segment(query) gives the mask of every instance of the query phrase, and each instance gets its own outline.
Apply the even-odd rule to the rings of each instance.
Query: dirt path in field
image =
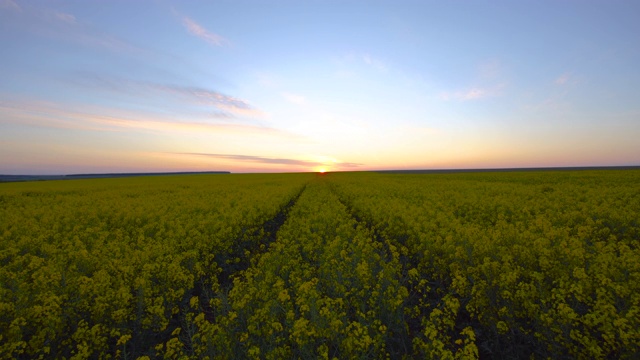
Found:
[[[267,251],[269,245],[276,240],[276,236],[279,229],[286,221],[289,213],[305,190],[308,184],[305,184],[297,194],[291,198],[289,202],[284,206],[280,210],[275,216],[266,221],[260,226],[253,230],[253,233],[247,239],[240,239],[236,242],[237,246],[229,256],[231,258],[239,258],[241,261],[230,266],[225,266],[222,273],[218,277],[218,282],[221,288],[226,289],[230,288],[233,283],[233,275],[248,268],[251,262],[251,258],[258,256],[262,252]],[[259,241],[254,241],[257,236]],[[245,254],[250,253],[249,257]]]
[[[238,274],[249,267],[253,258],[268,250],[269,244],[275,241],[277,232],[287,219],[290,211],[295,205],[307,186],[305,183],[300,190],[272,217],[263,223],[250,227],[234,241],[232,251],[227,254],[216,254],[216,262],[222,269],[217,278],[219,291],[226,293],[232,288],[234,274]],[[186,291],[179,305],[179,311],[172,316],[166,329],[160,332],[156,332],[150,329],[142,329],[128,342],[127,351],[135,358],[142,356],[152,343],[157,343],[159,338],[161,343],[165,343],[170,340],[174,331],[178,328],[183,328],[188,325],[185,321],[185,316],[190,310],[190,301],[193,297],[197,297],[205,319],[211,322],[215,322],[215,314],[210,304],[210,300],[219,294],[213,292],[211,279],[203,277],[196,280],[191,290]],[[241,259],[236,262],[229,262],[228,259]]]
[[[405,239],[387,239],[375,225],[358,215],[352,205],[343,199],[333,186],[328,185],[332,193],[335,194],[339,202],[344,206],[351,217],[373,234],[374,239],[378,242],[383,245],[383,250],[380,255],[387,259],[391,257],[391,245],[397,246],[402,244]],[[396,345],[397,349],[406,349],[411,348],[412,340],[420,330],[420,323],[418,319],[407,318],[407,332],[398,336],[399,340]],[[400,255],[400,259],[401,267],[399,276],[403,279],[408,279],[408,271],[412,265],[411,259],[406,255]],[[416,292],[414,288],[414,284],[403,280],[402,285],[408,289],[410,295],[405,306],[407,307],[415,305],[415,301],[417,301],[417,297],[413,296]]]
[[[225,264],[225,259],[221,259],[217,262],[222,266],[222,271],[218,276],[218,283],[221,291],[228,293],[233,286],[233,279],[236,274],[239,274],[250,266],[251,260],[267,250],[270,244],[276,240],[277,232],[287,219],[289,213],[307,187],[306,183],[276,215],[250,231],[250,235],[237,239],[233,251],[229,254],[224,255],[226,259],[241,259],[237,263]],[[215,322],[215,315],[208,301],[215,295],[211,289],[206,286],[207,281],[198,281],[190,295],[198,297],[206,319],[211,322]]]

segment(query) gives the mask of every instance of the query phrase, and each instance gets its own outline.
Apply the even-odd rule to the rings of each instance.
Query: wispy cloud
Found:
[[[92,106],[81,106],[28,99],[30,100],[8,100],[0,101],[0,123],[9,123],[47,128],[59,128],[63,129],[106,132],[140,131],[149,132],[182,133],[204,133],[209,132],[217,134],[225,133],[232,134],[250,134],[283,137],[291,140],[300,139],[299,135],[271,127],[243,124],[197,121],[186,121],[161,114],[138,111],[130,111]]]
[[[442,91],[438,96],[439,99],[446,101],[470,101],[501,96],[509,81],[505,79],[503,66],[498,59],[489,59],[477,64],[477,68],[476,75],[472,78],[468,80],[468,83],[473,85],[467,87],[454,90]]]
[[[379,71],[383,72],[387,72],[388,70],[386,64],[382,61],[378,59],[371,56],[371,55],[367,53],[362,55],[362,59],[364,63],[373,68]]]
[[[503,66],[501,62],[497,59],[490,59],[478,64],[478,77],[481,79],[485,79],[490,80],[498,78],[502,74],[503,70]]]
[[[53,12],[53,14],[58,20],[71,24],[75,24],[76,22],[76,18],[74,15],[66,13],[60,12]]]
[[[0,0],[0,9],[7,9],[15,11],[21,11],[21,9],[14,1],[10,0]]]
[[[569,73],[564,73],[555,79],[554,83],[557,85],[564,85],[568,83],[570,81],[571,77]]]
[[[561,93],[559,94],[554,94],[542,100],[535,103],[525,104],[524,109],[528,112],[548,112],[550,111],[557,115],[557,114],[570,112],[572,108],[570,101],[569,103],[565,98],[566,93]]]
[[[570,72],[565,72],[553,79],[553,83],[541,97],[535,101],[525,105],[524,106],[527,111],[552,111],[556,113],[566,113],[573,110],[570,94],[573,86],[579,83],[579,80]]]
[[[248,101],[221,93],[217,91],[200,87],[158,83],[145,81],[139,81],[114,77],[91,74],[76,74],[74,82],[79,85],[96,88],[100,90],[113,92],[120,95],[127,94],[135,96],[135,99],[142,99],[149,96],[169,96],[190,103],[211,106],[214,108],[211,114],[215,114],[215,117],[222,118],[230,118],[239,116],[252,117],[264,117],[265,113],[251,106]]]
[[[359,68],[367,68],[375,70],[381,73],[387,73],[389,69],[386,63],[382,60],[374,56],[369,53],[356,52],[352,52],[347,54],[333,59],[334,63],[341,67],[347,67],[347,69],[342,69],[338,71],[352,73],[352,72],[349,68],[356,66]]]
[[[327,165],[327,162],[323,162],[285,158],[273,158],[249,155],[226,154],[204,153],[175,153],[178,155],[199,156],[243,162],[267,164],[288,165],[296,166],[313,167]],[[332,165],[342,168],[353,168],[361,166],[362,164],[346,162],[334,162],[329,163]]]
[[[458,91],[450,92],[442,92],[439,97],[441,99],[446,101],[451,100],[466,101],[498,96],[502,94],[502,90],[505,88],[506,84],[503,83],[492,87],[474,87],[467,89]]]
[[[305,97],[301,95],[285,92],[281,93],[281,94],[285,100],[291,103],[299,105],[303,105],[307,103],[307,101]]]
[[[0,9],[8,9],[14,12],[9,19],[3,19],[7,26],[39,35],[44,37],[78,44],[91,47],[105,49],[117,52],[128,52],[139,53],[143,52],[141,49],[123,40],[108,34],[98,29],[91,24],[80,20],[72,14],[47,8],[34,6],[27,3],[21,3],[22,6],[17,5],[13,0],[0,0]]]
[[[189,17],[185,16],[182,16],[182,23],[189,33],[213,45],[222,46],[228,44],[228,40],[223,37],[208,30],[198,23]]]
[[[141,82],[139,85],[148,89],[175,95],[180,96],[200,104],[212,105],[223,112],[227,112],[235,115],[252,116],[261,116],[262,112],[253,108],[247,101],[212,90],[198,87],[158,84],[157,83]]]
[[[444,93],[442,97],[446,100],[452,99],[463,100],[472,100],[481,98],[486,97],[489,92],[487,89],[479,88],[474,88],[464,91],[460,91],[452,93]]]

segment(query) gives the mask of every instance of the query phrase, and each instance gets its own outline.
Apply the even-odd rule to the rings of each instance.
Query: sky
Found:
[[[329,0],[265,1],[32,1],[0,0],[0,174],[53,174],[178,171],[283,172],[316,171],[354,171],[384,169],[433,169],[640,165],[640,1],[333,1]]]

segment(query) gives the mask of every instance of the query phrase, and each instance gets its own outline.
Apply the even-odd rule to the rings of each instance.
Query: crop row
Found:
[[[328,185],[328,179],[319,178],[308,185],[267,250],[253,257],[248,268],[235,274],[232,289],[219,292],[210,300],[213,316],[207,320],[207,312],[196,299],[191,302],[193,309],[184,325],[161,351],[165,357],[274,359],[291,358],[398,358],[425,355],[427,350],[414,343],[416,335],[408,322],[427,312],[431,306],[418,297],[424,292],[410,293],[408,287],[429,287],[418,281],[420,277],[415,270],[403,271],[402,259],[409,255],[405,246],[392,243],[377,235],[362,222],[357,221]],[[453,348],[433,348],[431,354],[443,358],[476,358],[478,354],[472,329],[468,327],[460,330]],[[450,308],[443,308],[444,316],[429,318],[438,329],[448,332],[454,328],[444,317],[450,313]]]
[[[192,320],[198,331],[186,336],[179,334],[173,344],[180,343],[178,349],[193,357],[226,358],[264,358],[268,359],[325,357],[383,357],[391,348],[401,352],[403,344],[394,343],[397,333],[405,331],[402,322],[402,305],[407,294],[397,278],[398,257],[386,252],[384,245],[373,239],[372,234],[350,217],[345,208],[323,183],[316,181],[309,184],[266,252],[254,257],[249,268],[236,274],[232,289],[227,293],[220,293],[212,302],[215,312],[215,322],[206,322],[202,312]]]

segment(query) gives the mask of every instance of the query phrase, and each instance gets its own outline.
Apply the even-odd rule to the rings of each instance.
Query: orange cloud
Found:
[[[226,154],[204,153],[174,153],[175,155],[196,156],[205,157],[228,160],[232,160],[235,162],[244,162],[265,164],[284,165],[294,166],[313,167],[328,165],[339,168],[355,168],[360,166],[363,164],[338,161],[334,159],[330,161],[316,161],[285,158],[273,158],[250,155]]]

